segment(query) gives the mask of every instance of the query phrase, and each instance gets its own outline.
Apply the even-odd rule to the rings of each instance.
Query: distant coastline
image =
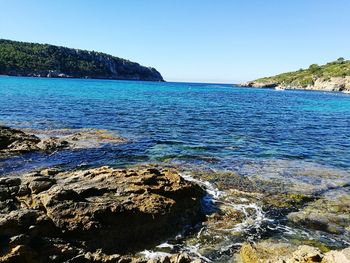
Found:
[[[350,61],[339,58],[338,60],[328,63],[325,65],[320,66],[316,64],[310,65],[309,69],[303,69],[293,72],[283,73],[275,76],[262,78],[240,84],[238,85],[244,87],[267,88],[272,88],[281,90],[286,89],[320,90],[323,91],[335,91],[339,92],[350,93]]]
[[[11,76],[33,77],[56,78],[76,78],[99,79],[131,80],[150,81],[164,81],[162,75],[154,68],[141,66],[140,64],[99,52],[82,50],[63,47],[46,44],[42,44],[22,42],[0,39],[0,75]]]
[[[167,82],[169,81],[161,80],[151,80],[133,79],[127,79],[119,78],[121,79],[113,78],[99,78],[86,76],[84,77],[79,77],[65,76],[67,77],[61,76],[38,76],[14,75],[10,75],[0,74],[0,78],[24,78],[43,79],[64,79],[69,80],[67,79],[76,80],[87,80],[116,81],[122,81],[141,82]],[[226,84],[229,85],[231,84]]]

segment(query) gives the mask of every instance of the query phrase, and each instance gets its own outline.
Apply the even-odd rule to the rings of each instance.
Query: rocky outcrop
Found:
[[[164,81],[160,73],[155,68],[141,66],[140,64],[99,52],[75,49],[45,44],[30,43],[7,40],[0,39],[0,75],[40,77],[71,78],[86,78],[109,79],[132,80],[157,81]]]
[[[52,169],[26,174],[20,177],[1,177],[0,182],[0,239],[1,243],[0,262],[132,262],[121,255],[148,248],[188,226],[195,224],[202,219],[201,199],[204,193],[200,187],[183,179],[173,168],[162,168],[151,166],[132,169],[114,169],[106,167],[70,172],[63,172]],[[186,259],[180,261],[175,257],[166,259],[165,262],[190,262]]]
[[[350,247],[342,250],[333,250],[326,253],[322,252],[317,248],[312,246],[305,245],[299,246],[292,245],[288,243],[266,241],[262,241],[254,245],[246,243],[241,247],[239,254],[236,255],[236,261],[244,263],[350,263]]]
[[[307,86],[306,89],[316,90],[333,91],[350,92],[350,76],[346,76],[348,77],[333,77],[329,79],[326,80],[321,78],[317,78],[312,85]]]
[[[0,126],[0,158],[6,157],[23,153],[38,151],[48,152],[60,149],[67,148],[75,149],[80,148],[88,148],[97,147],[101,144],[106,143],[120,143],[125,141],[123,138],[117,137],[107,131],[103,130],[84,129],[78,130],[55,130],[49,131],[29,130],[26,132],[8,127]],[[38,134],[34,136],[32,133]]]
[[[245,87],[264,88],[274,88],[278,86],[279,85],[278,82],[263,82],[251,81],[249,82],[241,83],[240,86]]]
[[[49,138],[42,140],[38,137],[34,135],[31,135],[19,130],[6,127],[0,126],[0,158],[15,154],[30,152],[35,151],[47,151],[56,149],[60,148],[64,148],[68,146],[68,142],[64,140],[61,140],[57,138]]]
[[[40,141],[40,140],[37,136],[27,134],[19,130],[8,128],[10,127],[1,127],[0,125],[0,149],[1,151],[8,150],[20,151],[22,149],[32,149],[36,147],[36,146]]]
[[[244,87],[265,88],[288,89],[299,89],[312,90],[331,91],[335,91],[339,92],[350,93],[350,75],[345,77],[332,77],[328,79],[320,78],[316,78],[311,85],[304,86],[296,85],[289,85],[275,81],[259,82],[261,81],[252,81],[240,84],[240,86]]]

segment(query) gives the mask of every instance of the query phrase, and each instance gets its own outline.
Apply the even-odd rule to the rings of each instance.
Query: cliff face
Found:
[[[141,66],[140,64],[99,52],[67,48],[51,45],[20,42],[0,39],[0,75],[43,77],[62,77],[85,78],[110,79],[131,80],[160,81],[164,81],[160,73],[155,68]]]
[[[319,90],[330,91],[335,91],[350,92],[350,61],[339,57],[339,59],[321,66],[314,64],[307,69],[303,69],[293,72],[283,73],[275,76],[262,78],[256,80],[241,84],[241,86],[264,88],[276,88],[299,89]]]
[[[350,91],[350,76],[346,76],[348,77],[333,77],[328,80],[321,79],[321,78],[315,80],[313,84],[307,87],[309,89],[321,90],[332,91],[341,91],[345,92]]]
[[[253,81],[241,84],[241,86],[247,87],[266,88],[270,88],[293,89],[299,89],[314,90],[333,91],[337,91],[341,92],[350,93],[350,76],[345,77],[331,77],[330,79],[316,78],[313,83],[306,86],[296,85],[291,84],[281,83],[277,81],[261,82],[257,81]]]

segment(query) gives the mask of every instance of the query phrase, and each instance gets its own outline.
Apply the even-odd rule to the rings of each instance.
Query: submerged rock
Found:
[[[112,143],[118,143],[125,142],[125,139],[117,136],[110,132],[106,130],[96,129],[90,129],[86,128],[84,129],[69,129],[47,130],[27,130],[39,135],[38,136],[44,141],[52,138],[57,139],[62,142],[68,144],[69,149],[76,149],[97,148],[101,146],[101,144]]]
[[[335,202],[323,205],[328,208],[319,210],[320,216],[328,210],[328,214],[333,210],[337,215],[338,224],[345,224],[349,218],[347,208],[350,203],[344,196],[348,181],[347,174],[338,173],[331,169],[317,172],[313,169],[305,169],[286,178],[284,184],[281,184],[282,179],[279,175],[272,178],[263,178],[259,173],[255,176],[242,176],[233,172],[223,171],[198,170],[192,169],[188,171],[184,170],[183,174],[188,174],[195,180],[199,180],[208,191],[207,204],[211,212],[203,223],[200,231],[184,238],[182,242],[194,252],[214,262],[228,262],[234,253],[240,249],[240,244],[247,242],[255,242],[268,238],[273,238],[283,247],[275,252],[278,257],[284,249],[289,256],[301,245],[308,245],[319,248],[324,254],[331,248],[343,248],[348,245],[348,231],[343,234],[334,234],[326,233],[288,219],[288,215],[302,211],[312,204],[320,204],[326,198]],[[273,262],[272,252],[265,253],[271,256],[269,262]],[[268,250],[271,244],[266,244]],[[343,225],[345,232],[347,227]]]
[[[293,222],[311,228],[335,234],[341,234],[350,235],[350,188],[348,187],[328,191],[324,194],[317,200],[313,202],[308,203],[308,205],[299,211],[293,212],[288,215],[288,219]]]
[[[77,149],[98,147],[105,143],[120,143],[125,141],[123,138],[117,137],[105,130],[82,129],[76,130],[70,130],[66,129],[62,130],[27,130],[23,131],[2,126],[0,126],[0,158],[8,157],[13,155],[17,155],[23,153],[33,152],[37,151],[50,152],[66,148],[73,149]]]
[[[0,224],[0,238],[2,245],[2,250],[0,256],[0,262],[45,262],[49,261],[58,262],[66,261],[73,262],[90,262],[87,258],[94,258],[93,262],[120,262],[120,256],[110,256],[117,254],[124,254],[147,248],[178,232],[187,226],[195,224],[202,219],[201,197],[205,194],[200,187],[183,179],[173,168],[161,168],[148,166],[136,169],[119,170],[106,167],[72,172],[48,171],[29,173],[20,178],[8,177],[2,178],[0,182],[1,215]],[[99,255],[92,254],[99,250]],[[174,260],[170,262],[180,262]]]

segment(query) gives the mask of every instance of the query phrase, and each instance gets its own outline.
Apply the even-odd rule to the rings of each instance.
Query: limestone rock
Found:
[[[266,241],[261,241],[253,245],[246,243],[242,245],[239,255],[236,255],[236,261],[246,263],[346,263],[350,262],[350,247],[339,251],[337,250],[333,250],[326,253],[322,253],[318,248],[311,246],[305,245],[297,246],[287,243],[265,240]]]
[[[334,91],[338,91],[348,93],[350,92],[350,76],[343,77],[332,77],[328,79],[320,78],[315,78],[312,84],[307,86],[303,86],[296,84],[287,84],[276,81],[269,81],[265,82],[257,81],[252,81],[240,84],[240,86],[244,87],[267,88],[274,88],[278,87],[282,89],[302,89],[311,90]]]
[[[240,260],[244,263],[272,263],[283,262],[287,257],[291,255],[295,248],[293,245],[287,243],[277,242],[266,241],[262,241],[254,245],[247,243],[243,244],[240,250],[239,256],[238,260]]]
[[[89,262],[90,258],[95,262],[118,262],[119,257],[110,255],[127,253],[148,248],[166,238],[178,233],[186,226],[195,224],[202,219],[201,199],[205,192],[198,186],[185,180],[172,168],[163,168],[150,166],[131,169],[116,169],[105,167],[71,172],[45,171],[26,174],[20,178],[8,177],[1,178],[0,186],[15,186],[11,191],[0,191],[0,197],[3,202],[13,202],[12,207],[4,206],[0,211],[0,239],[5,241],[5,245],[0,255],[0,261],[11,262],[15,260],[26,262],[46,262],[50,259],[57,262]],[[105,256],[92,254],[101,248]],[[189,262],[182,260],[174,260],[170,262]]]
[[[331,251],[326,253],[323,259],[322,263],[350,263],[350,247],[344,249],[339,251],[337,250]]]
[[[299,246],[297,250],[293,252],[293,256],[286,261],[288,263],[296,263],[294,262],[306,263],[321,262],[323,257],[323,255],[320,250],[314,247],[303,245],[304,246]]]
[[[317,78],[314,82],[315,83],[307,88],[310,89],[318,90],[333,91],[350,91],[350,76],[345,76],[347,77],[333,77],[329,79],[326,80],[321,78]]]
[[[247,87],[264,88],[274,88],[278,86],[280,84],[277,82],[265,82],[250,81],[250,82],[242,83],[239,85],[243,87]]]

